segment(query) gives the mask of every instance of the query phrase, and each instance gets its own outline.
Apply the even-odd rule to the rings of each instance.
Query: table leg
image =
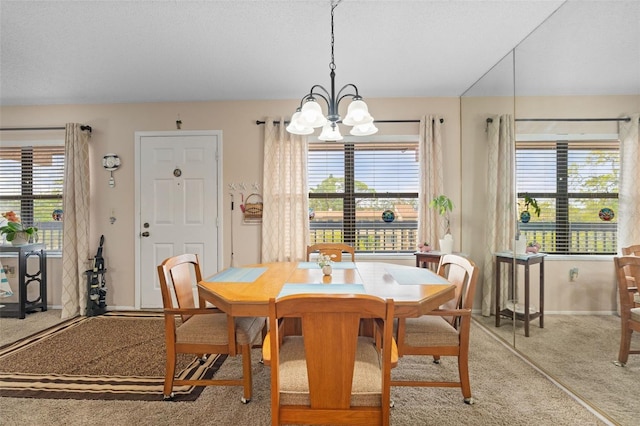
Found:
[[[524,290],[525,294],[524,311],[524,319],[525,337],[529,337],[529,332],[530,314],[529,310],[530,304],[530,296],[529,292],[530,286],[530,279],[529,275],[530,269],[528,262],[525,266],[525,281]]]
[[[540,276],[539,281],[540,285],[539,296],[539,306],[540,304],[539,311],[540,315],[539,320],[539,324],[540,328],[544,328],[544,322],[543,324],[544,316],[544,257],[539,265]]]
[[[495,294],[495,326],[500,328],[500,269],[500,261],[496,259],[495,268],[495,290],[494,288]]]
[[[20,320],[26,318],[26,311],[27,295],[26,282],[27,260],[26,255],[21,251],[18,257],[18,273],[19,277],[18,281],[19,315]]]

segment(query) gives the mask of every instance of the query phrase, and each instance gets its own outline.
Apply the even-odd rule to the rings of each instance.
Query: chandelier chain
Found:
[[[339,1],[332,1],[331,8],[331,61],[329,65],[331,70],[333,71],[337,68],[336,67],[334,59],[334,43],[335,39],[334,34],[334,10],[339,4],[341,0],[337,0]]]

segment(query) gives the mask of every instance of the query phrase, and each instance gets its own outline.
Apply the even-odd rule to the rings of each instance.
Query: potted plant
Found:
[[[426,242],[418,244],[418,247],[419,251],[424,252],[430,252],[432,248],[428,242]]]
[[[28,243],[34,236],[37,237],[37,227],[31,226],[26,227],[22,224],[19,216],[12,211],[7,211],[1,215],[6,219],[7,223],[0,227],[0,233],[6,237],[6,241],[10,242],[14,245],[19,245]]]
[[[450,221],[449,214],[453,209],[454,205],[451,199],[445,195],[439,195],[432,199],[428,207],[433,208],[439,213],[438,214],[444,218],[446,231],[443,239],[439,239],[440,247],[440,251],[444,253],[451,253],[453,246],[453,238],[450,232]]]
[[[523,197],[524,203],[524,210],[520,214],[520,221],[523,223],[528,223],[531,218],[531,214],[529,211],[529,207],[531,207],[536,217],[539,217],[541,210],[538,204],[536,199],[529,196],[526,192]]]
[[[528,243],[526,249],[526,253],[528,253],[537,254],[540,249],[540,244],[535,241],[533,241]]]
[[[320,253],[318,257],[317,262],[320,267],[321,268],[324,275],[331,275],[332,271],[332,266],[333,260],[331,259],[336,257],[335,253],[331,255],[328,254]]]

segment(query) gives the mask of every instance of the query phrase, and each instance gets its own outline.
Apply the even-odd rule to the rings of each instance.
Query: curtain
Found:
[[[309,212],[307,178],[307,163],[308,145],[306,139],[286,131],[284,117],[278,118],[279,124],[274,124],[274,118],[268,117],[265,123],[263,180],[264,191],[263,198],[262,249],[262,262],[289,261],[297,261],[306,259],[306,249],[309,239]]]
[[[435,209],[429,207],[430,201],[437,196],[443,194],[443,171],[441,131],[442,125],[440,117],[432,116],[423,116],[420,121],[419,144],[418,150],[420,170],[418,217],[418,243],[428,242],[435,248],[439,236],[445,236],[445,226]]]
[[[514,178],[515,164],[515,151],[514,120],[512,115],[494,116],[492,122],[488,123],[487,131],[489,148],[487,169],[488,173],[486,197],[487,201],[486,237],[482,300],[482,315],[489,316],[492,312],[492,303],[494,299],[495,270],[494,252],[508,250],[514,239],[512,232],[515,226],[515,219],[517,212],[515,201],[515,182]],[[508,268],[502,268],[503,274],[500,281],[501,300],[506,302],[508,298]]]
[[[89,158],[88,148],[90,132],[81,129],[81,124],[69,123],[65,125],[65,163],[63,197],[64,222],[63,235],[63,266],[62,289],[62,319],[86,314],[87,289],[86,278],[84,273],[87,268],[87,260],[90,256],[89,247]]]
[[[627,122],[621,122],[619,131],[620,137],[620,172],[619,195],[618,236],[618,250],[620,254],[620,248],[640,243],[640,184],[640,136],[639,128],[640,114],[629,114],[631,120]]]

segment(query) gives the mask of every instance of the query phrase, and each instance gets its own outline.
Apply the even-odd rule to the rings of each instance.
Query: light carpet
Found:
[[[475,323],[471,332],[470,372],[472,390],[476,403],[471,406],[464,404],[460,389],[430,388],[392,388],[392,395],[395,405],[391,412],[391,425],[436,425],[440,426],[479,425],[597,425],[608,424],[597,417],[513,353]],[[255,349],[252,355],[254,379],[253,400],[248,404],[241,404],[242,390],[236,387],[207,387],[195,402],[88,401],[0,398],[0,411],[7,425],[37,424],[42,425],[102,425],[125,424],[150,425],[270,425],[269,368],[257,362],[260,358],[260,351]],[[457,375],[457,364],[454,358],[444,358],[440,365],[433,364],[428,357],[403,357],[393,375],[412,375],[419,371],[434,377],[451,377]],[[241,357],[230,357],[223,364],[215,377],[235,377],[241,370]]]
[[[612,363],[617,359],[620,341],[620,318],[615,315],[545,315],[544,328],[540,328],[537,319],[530,324],[530,337],[525,337],[521,320],[516,323],[516,349],[556,380],[568,388],[582,399],[605,414],[618,424],[625,426],[634,426],[640,424],[640,406],[638,397],[640,390],[640,355],[630,355],[626,368],[618,367]],[[510,320],[503,320],[501,327],[495,328],[495,317],[477,317],[476,319],[488,330],[511,344],[513,343],[513,326]],[[632,348],[640,349],[640,333],[634,333],[632,337]]]

